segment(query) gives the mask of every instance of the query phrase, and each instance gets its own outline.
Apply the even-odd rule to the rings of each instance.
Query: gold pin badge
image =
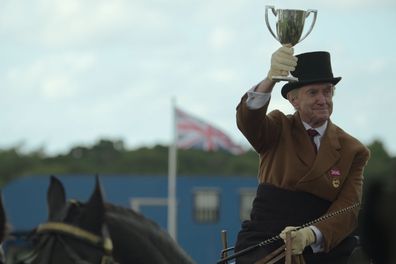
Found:
[[[338,178],[334,178],[332,181],[332,184],[334,188],[338,188],[340,185],[340,180]]]
[[[334,188],[338,188],[340,185],[340,179],[341,173],[339,169],[334,168],[329,171],[329,174],[332,179],[332,184]]]

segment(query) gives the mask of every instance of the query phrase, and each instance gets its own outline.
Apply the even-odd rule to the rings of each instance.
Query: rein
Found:
[[[218,264],[227,263],[228,260],[234,259],[238,257],[246,254],[256,249],[257,248],[265,246],[275,242],[281,239],[282,238],[278,235],[277,235],[251,246],[241,250],[227,257],[221,259],[216,263]],[[327,219],[347,212],[353,209],[358,207],[361,203],[360,204],[359,202],[352,205],[333,212],[324,215],[314,220],[308,222],[302,225],[295,228],[294,231],[298,230],[323,221]],[[224,248],[223,252],[231,250],[235,248],[233,247],[225,249]]]

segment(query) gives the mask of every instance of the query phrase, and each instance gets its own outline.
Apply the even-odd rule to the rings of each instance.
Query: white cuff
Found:
[[[309,226],[313,231],[315,234],[316,238],[316,242],[314,244],[310,245],[313,251],[313,253],[316,253],[324,251],[323,242],[323,236],[319,229],[317,227],[310,225],[312,226]]]
[[[270,99],[271,95],[271,93],[269,93],[255,92],[254,90],[256,86],[253,86],[247,93],[248,97],[246,101],[247,107],[252,110],[255,110],[260,108],[267,104]]]

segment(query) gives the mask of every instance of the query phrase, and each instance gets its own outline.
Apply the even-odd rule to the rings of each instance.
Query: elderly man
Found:
[[[312,52],[293,56],[293,49],[285,45],[272,54],[271,67],[267,77],[244,95],[237,108],[237,123],[238,127],[259,155],[259,170],[258,177],[259,183],[251,214],[251,219],[242,223],[242,230],[239,232],[235,250],[239,251],[279,234],[284,240],[286,231],[291,231],[293,259],[295,263],[346,263],[355,242],[351,235],[357,225],[358,207],[304,228],[296,228],[323,215],[355,205],[361,201],[363,178],[363,170],[369,158],[369,151],[363,144],[330,121],[333,108],[333,98],[336,85],[342,77],[333,77],[329,52]],[[296,111],[293,115],[286,115],[278,110],[267,113],[272,91],[276,83],[272,76],[286,76],[290,73],[298,78],[298,82],[289,82],[283,85],[281,95],[290,102]],[[281,245],[282,241],[277,241],[237,258],[237,264],[253,263]]]

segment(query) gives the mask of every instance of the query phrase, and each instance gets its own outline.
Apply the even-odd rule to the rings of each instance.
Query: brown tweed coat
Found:
[[[369,150],[360,142],[329,121],[326,131],[321,140],[320,149],[316,155],[297,111],[294,115],[285,115],[277,110],[267,113],[268,104],[257,110],[248,109],[245,102],[247,97],[245,94],[237,108],[237,123],[238,127],[259,155],[260,162],[258,176],[260,183],[265,183],[289,190],[307,192],[332,202],[328,212],[336,211],[361,201],[363,180],[363,171],[370,155]],[[337,245],[357,227],[358,209],[331,218],[314,225],[323,233],[325,252],[329,251]]]

